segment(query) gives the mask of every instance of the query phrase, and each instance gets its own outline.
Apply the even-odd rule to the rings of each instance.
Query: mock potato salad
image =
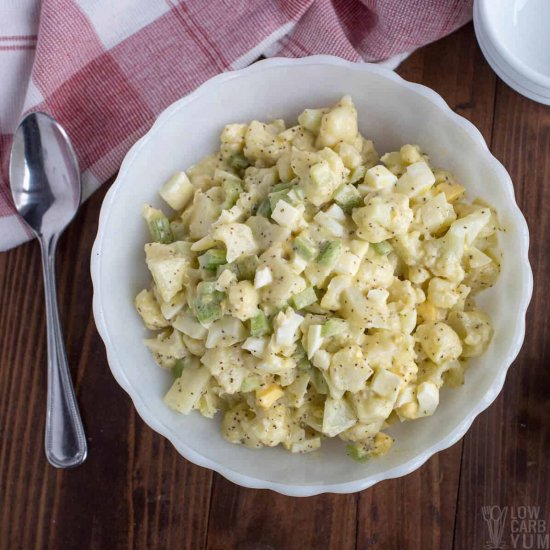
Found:
[[[134,302],[147,328],[157,333],[145,341],[159,367],[173,371],[174,381],[165,398],[168,406],[186,415],[195,409],[210,419],[220,410],[224,438],[251,447],[282,445],[293,453],[317,450],[324,438],[337,436],[348,443],[348,453],[358,461],[386,453],[394,440],[383,431],[392,424],[432,415],[438,406],[441,386],[461,386],[468,359],[484,353],[493,333],[488,315],[476,307],[474,295],[495,283],[499,272],[498,223],[495,211],[481,201],[466,202],[464,189],[447,170],[433,168],[427,155],[413,144],[379,157],[372,142],[358,132],[357,111],[348,95],[331,108],[305,110],[288,129],[283,120],[230,124],[222,130],[220,150],[172,177],[159,192],[172,211],[168,215],[146,204],[143,213],[153,241],[145,245],[146,263],[153,277],[151,289],[140,291]]]

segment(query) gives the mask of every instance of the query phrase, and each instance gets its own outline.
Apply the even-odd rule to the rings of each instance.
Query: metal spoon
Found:
[[[10,158],[10,180],[13,199],[18,212],[37,238],[41,247],[46,304],[48,368],[47,407],[45,438],[45,452],[49,463],[58,468],[68,468],[80,465],[87,457],[87,443],[69,372],[58,309],[55,276],[55,254],[58,238],[77,212],[81,197],[81,187],[77,158],[68,136],[62,127],[49,115],[42,113],[31,113],[23,119],[15,133]]]

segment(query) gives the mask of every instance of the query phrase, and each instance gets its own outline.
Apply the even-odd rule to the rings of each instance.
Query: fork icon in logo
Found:
[[[485,543],[485,549],[498,550],[506,548],[507,544],[503,540],[504,529],[508,508],[507,506],[502,507],[494,505],[492,506],[482,506],[482,515],[484,520],[487,524],[490,540]]]

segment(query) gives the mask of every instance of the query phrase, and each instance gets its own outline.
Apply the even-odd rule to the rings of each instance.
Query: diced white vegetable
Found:
[[[410,197],[415,197],[425,192],[432,187],[435,182],[435,177],[429,166],[424,161],[420,161],[408,166],[405,173],[399,179],[395,187],[396,192],[404,194]]]
[[[237,282],[237,277],[235,273],[229,269],[225,269],[220,275],[215,283],[215,289],[219,291],[227,291],[231,285]]]
[[[390,401],[394,403],[397,398],[402,382],[402,378],[388,370],[382,369],[378,369],[371,382],[370,387],[374,392]]]
[[[356,345],[348,345],[343,348],[334,354],[331,361],[330,370],[331,379],[335,387],[343,391],[357,392],[365,389],[367,381],[373,372],[368,363],[360,347]]]
[[[270,217],[280,225],[284,227],[294,228],[299,222],[301,218],[301,211],[295,207],[283,200],[279,200],[276,205]]]
[[[224,243],[227,250],[227,263],[233,262],[243,255],[253,254],[257,252],[257,245],[255,241],[250,227],[244,224],[236,223],[232,223],[218,226],[214,231],[213,238]]]
[[[331,354],[324,350],[320,349],[315,352],[312,359],[312,362],[314,366],[321,370],[326,370],[330,367],[331,359]]]
[[[342,292],[353,284],[351,277],[342,275],[340,275],[333,278],[328,285],[327,291],[323,297],[320,304],[323,309],[335,311],[341,307],[340,297]]]
[[[169,302],[161,302],[160,307],[162,314],[167,320],[171,320],[182,310],[186,303],[186,296],[184,291],[177,293]]]
[[[259,289],[272,283],[273,279],[272,273],[270,268],[267,266],[256,271],[254,281],[254,288]]]
[[[382,190],[384,189],[389,190],[393,188],[397,181],[397,177],[383,165],[377,165],[367,170],[364,180],[364,185],[368,187],[368,191],[378,190]]]
[[[292,259],[289,264],[295,273],[299,274],[303,272],[306,268],[308,265],[308,261],[303,258],[297,254],[294,254],[293,258]]]
[[[241,347],[249,352],[253,355],[260,358],[263,357],[268,341],[268,337],[248,337],[243,343]]]
[[[180,377],[176,379],[164,399],[166,404],[171,408],[183,414],[188,414],[197,404],[200,398],[205,390],[211,375],[209,371],[206,367],[201,367],[197,369],[184,369]]]
[[[410,225],[413,219],[413,213],[409,206],[409,201],[407,196],[403,194],[393,193],[386,195],[375,195],[369,198],[364,207],[357,208],[352,212],[352,217],[358,227],[357,235],[361,238],[372,243],[377,243],[390,238],[407,233]]]
[[[415,401],[415,394],[416,388],[412,385],[408,385],[401,388],[399,392],[398,396],[393,407],[398,408],[405,404]]]
[[[258,312],[259,294],[251,282],[247,280],[244,280],[230,286],[227,297],[228,311],[235,317],[241,321],[245,321],[255,316]]]
[[[336,204],[333,204],[325,211],[326,215],[327,215],[340,222],[345,222],[346,218],[346,214],[344,212],[341,207]]]
[[[314,324],[309,326],[308,330],[307,339],[307,348],[308,358],[311,359],[314,355],[316,351],[320,348],[323,342],[323,339],[321,335],[322,325],[318,325]]]
[[[330,437],[333,437],[346,430],[355,424],[357,420],[351,408],[344,399],[334,399],[330,397],[325,400],[322,428],[322,432]]]
[[[178,315],[176,319],[172,323],[174,327],[181,332],[194,339],[202,339],[206,337],[207,333],[207,329],[202,326],[197,320],[194,315],[189,312],[185,312],[185,313]]]
[[[243,341],[246,337],[246,330],[242,322],[235,318],[230,316],[225,316],[209,325],[208,334],[205,345],[207,349],[218,347],[227,347],[231,346],[237,342]]]
[[[347,251],[341,254],[336,265],[333,270],[336,274],[354,276],[357,272],[359,268],[361,262],[361,258],[351,252]]]
[[[285,313],[280,312],[275,320],[276,332],[276,344],[279,346],[291,346],[299,337],[299,328],[304,320],[304,317],[296,313],[292,308],[288,308]]]
[[[417,390],[417,396],[419,408],[418,411],[418,416],[428,416],[434,413],[439,403],[439,391],[436,385],[431,382],[424,382],[419,384]]]
[[[369,248],[369,243],[363,240],[353,239],[355,240],[351,240],[349,245],[351,252],[358,256],[361,260],[366,254]]]
[[[323,211],[319,211],[314,217],[314,219],[320,226],[324,228],[335,237],[342,237],[346,235],[346,231],[343,225],[338,221]]]
[[[183,288],[186,278],[187,271],[189,267],[189,259],[188,250],[181,245],[188,243],[182,243],[176,242],[171,244],[151,243],[145,245],[146,259],[147,266],[151,272],[159,293],[163,302],[168,302]]]
[[[159,193],[168,205],[175,210],[182,210],[189,202],[193,196],[195,190],[188,177],[184,172],[176,172],[162,187]]]
[[[191,246],[191,250],[198,252],[204,251],[213,247],[218,243],[213,239],[211,235],[207,235],[195,242]]]

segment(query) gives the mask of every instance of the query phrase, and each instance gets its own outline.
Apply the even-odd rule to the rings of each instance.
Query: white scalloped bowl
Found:
[[[496,398],[503,385],[508,368],[519,352],[524,336],[526,311],[532,291],[532,276],[528,260],[528,227],[515,201],[512,183],[504,167],[492,156],[477,128],[451,111],[442,98],[428,88],[402,80],[396,73],[375,65],[350,63],[333,57],[317,56],[297,60],[272,58],[240,71],[221,74],[164,110],[149,132],[128,152],[116,180],[106,196],[101,211],[98,234],[92,251],[93,307],[97,328],[105,343],[110,367],[116,380],[131,397],[140,416],[153,429],[168,438],[185,459],[216,471],[241,486],[271,489],[287,495],[307,496],[325,492],[348,493],[365,489],[382,480],[402,476],[416,469],[435,453],[452,445],[464,435],[476,416]],[[492,316],[496,335],[486,353],[474,362],[461,389],[442,391],[441,402],[435,416],[397,426],[390,431],[397,441],[388,455],[361,465],[347,458],[342,441],[324,441],[320,452],[295,456],[279,448],[252,450],[225,442],[219,431],[219,418],[210,421],[195,413],[185,417],[168,409],[162,399],[171,382],[169,374],[156,367],[142,340],[147,334],[133,306],[133,297],[150,282],[142,248],[148,237],[140,214],[142,203],[160,204],[156,191],[175,170],[182,170],[217,148],[219,132],[226,123],[280,117],[292,122],[305,107],[321,107],[336,102],[343,94],[351,94],[358,109],[361,133],[373,139],[379,152],[389,151],[409,142],[421,144],[437,165],[450,168],[467,187],[469,198],[483,197],[497,208],[505,231],[500,235],[504,258],[501,275],[495,287],[483,294],[480,302]]]

